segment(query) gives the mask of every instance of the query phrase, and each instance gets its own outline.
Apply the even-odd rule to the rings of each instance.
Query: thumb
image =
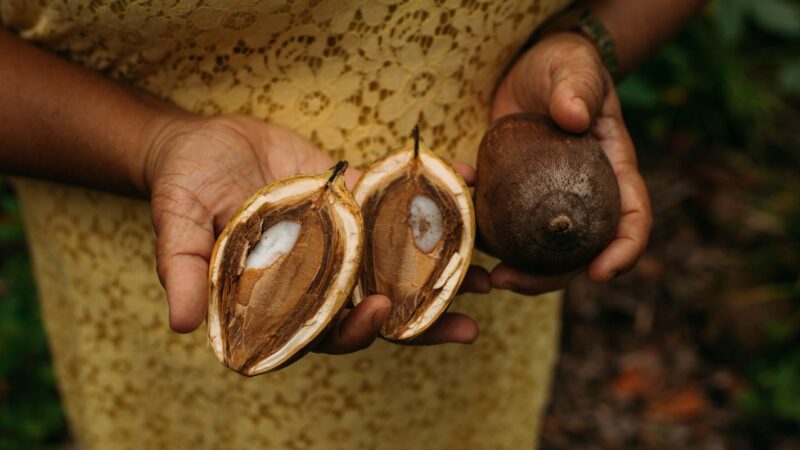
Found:
[[[159,278],[166,291],[169,305],[169,325],[175,332],[184,333],[191,332],[202,323],[206,315],[208,296],[208,286],[207,277],[210,258],[214,243],[212,219],[201,205],[186,199],[158,197],[154,195],[152,204],[154,224],[157,236],[157,270]]]
[[[600,111],[608,90],[608,76],[602,63],[592,48],[579,52],[563,62],[554,73],[550,98],[549,112],[554,121],[564,130],[575,133],[580,133],[588,130],[593,120]]]

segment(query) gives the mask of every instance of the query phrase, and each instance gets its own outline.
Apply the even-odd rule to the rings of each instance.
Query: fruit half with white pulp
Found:
[[[363,221],[357,204],[345,185],[343,175],[347,162],[341,162],[325,174],[294,176],[274,182],[256,193],[241,206],[219,237],[211,256],[209,276],[210,295],[207,321],[209,342],[220,362],[243,375],[252,376],[282,367],[307,349],[310,343],[322,334],[348,300],[356,283],[363,251]]]
[[[363,175],[354,189],[354,196],[361,208],[364,219],[365,245],[364,263],[359,282],[353,294],[353,303],[357,304],[369,295],[380,294],[388,296],[392,303],[392,308],[381,330],[381,335],[388,339],[401,341],[412,339],[427,330],[450,305],[469,267],[475,234],[475,219],[470,191],[458,173],[419,141],[417,132],[414,142],[374,162]]]

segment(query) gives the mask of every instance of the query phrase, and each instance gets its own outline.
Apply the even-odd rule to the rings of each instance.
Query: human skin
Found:
[[[188,113],[124,84],[65,61],[0,29],[0,158],[1,172],[70,183],[149,199],[157,244],[157,271],[168,298],[170,327],[179,333],[195,330],[206,316],[208,262],[215,239],[241,202],[261,186],[290,174],[322,172],[334,164],[326,155],[286,128],[244,116],[230,115],[203,117]],[[603,282],[633,266],[645,248],[651,221],[645,186],[636,168],[634,151],[623,122],[613,86],[591,42],[573,32],[548,35],[520,57],[499,83],[491,112],[493,118],[520,111],[549,113],[562,128],[575,132],[589,130],[599,138],[619,177],[624,209],[616,239],[586,270],[590,279]],[[589,3],[616,40],[621,69],[630,70],[704,3],[699,0],[643,0],[636,2],[612,0]],[[343,311],[332,330],[315,350],[327,353],[349,353],[369,346],[374,340],[390,306],[389,298],[374,294],[354,308]],[[531,294],[562,288],[566,277],[542,277],[520,273],[501,263],[489,273],[480,267],[471,267],[461,291],[486,293],[493,287]],[[414,343],[431,344],[451,342],[470,343],[478,337],[476,321],[464,314],[448,313]],[[474,182],[474,169],[459,163],[456,167],[468,183]],[[351,188],[360,174],[351,169],[345,176]]]
[[[588,38],[574,32],[557,32],[544,37],[517,59],[497,88],[490,110],[492,121],[507,114],[522,112],[547,114],[564,130],[576,133],[589,132],[598,140],[609,159],[619,184],[622,210],[616,234],[608,247],[585,268],[586,277],[595,282],[605,282],[631,269],[644,252],[652,225],[652,218],[646,186],[638,170],[635,150],[625,125],[613,82],[594,45]],[[652,0],[640,1],[598,0],[584,2],[604,25],[615,43],[620,76],[627,74],[660,45],[677,29],[705,5],[706,0]],[[493,288],[507,289],[523,294],[534,295],[562,288],[578,272],[557,276],[540,276],[520,272],[501,262],[490,273],[490,283]]]

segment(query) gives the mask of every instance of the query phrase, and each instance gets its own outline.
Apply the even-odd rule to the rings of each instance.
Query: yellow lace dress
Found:
[[[71,427],[83,449],[533,449],[555,357],[559,301],[555,294],[532,299],[501,292],[485,296],[461,296],[453,308],[474,315],[482,328],[479,340],[472,346],[401,347],[382,341],[363,352],[344,356],[310,355],[285,370],[248,380],[219,365],[206,343],[205,326],[188,336],[169,332],[165,296],[155,274],[153,233],[147,203],[45,182],[21,181],[18,186],[57,376]],[[538,23],[566,4],[564,0],[434,0],[315,0],[286,2],[246,0],[0,0],[0,21],[19,34],[78,63],[129,82],[199,114],[238,112],[287,125],[337,159],[345,158],[360,167],[402,143],[417,122],[425,141],[446,158],[473,162],[478,143],[487,123],[488,101],[499,74]]]

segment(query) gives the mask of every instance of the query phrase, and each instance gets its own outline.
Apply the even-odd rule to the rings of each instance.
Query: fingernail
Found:
[[[459,340],[459,343],[468,345],[474,343],[477,339],[479,335],[479,329],[476,327],[470,335],[466,337],[465,336],[461,336]]]
[[[387,307],[388,308],[383,308],[378,310],[373,313],[371,322],[373,329],[379,329],[383,324],[388,316],[391,308]]]
[[[581,99],[577,97],[576,97],[572,99],[572,104],[579,108],[580,109],[582,113],[588,114],[589,110],[587,104]]]

